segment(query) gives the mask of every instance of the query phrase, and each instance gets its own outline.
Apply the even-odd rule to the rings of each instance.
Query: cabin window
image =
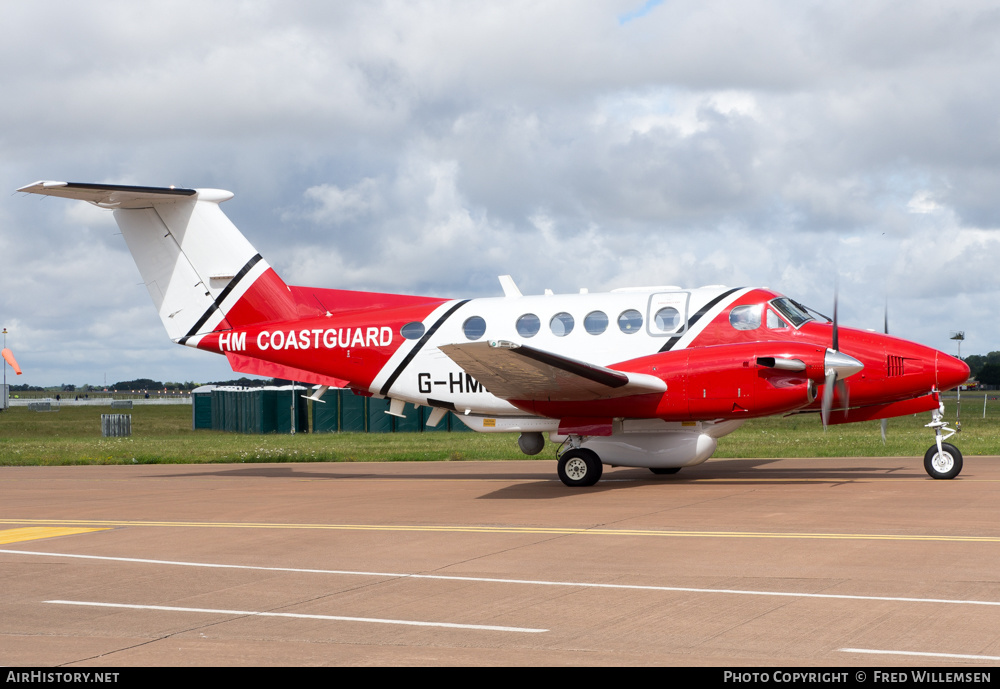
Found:
[[[584,325],[586,332],[592,335],[599,335],[605,332],[609,323],[609,319],[605,313],[601,311],[595,311],[588,314],[584,320]]]
[[[618,318],[618,324],[621,331],[627,334],[633,334],[641,330],[643,323],[643,318],[640,312],[631,308],[622,313]]]
[[[463,331],[466,337],[470,340],[477,340],[485,334],[486,328],[486,322],[482,317],[474,316],[467,319],[463,325]]]
[[[761,324],[761,304],[752,305],[738,306],[731,310],[729,319],[732,326],[738,330],[753,330],[759,328]]]
[[[403,325],[400,330],[400,334],[406,339],[410,339],[412,340],[421,338],[424,334],[425,330],[424,324],[418,321],[414,321]]]
[[[526,338],[532,337],[538,333],[540,329],[540,320],[537,315],[528,313],[523,315],[516,320],[516,329],[519,335]]]
[[[554,335],[561,337],[565,336],[571,333],[574,327],[575,322],[573,318],[569,313],[561,312],[552,317],[550,324],[550,328]]]
[[[681,322],[680,312],[676,308],[667,306],[657,311],[654,317],[654,322],[657,329],[664,332],[673,332],[680,326]]]

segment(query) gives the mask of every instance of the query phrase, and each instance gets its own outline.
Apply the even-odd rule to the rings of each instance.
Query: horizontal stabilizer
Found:
[[[666,392],[666,383],[652,375],[619,371],[572,359],[524,345],[501,340],[497,341],[444,345],[439,348],[496,397],[511,400],[557,401],[582,401],[624,397],[633,395]]]
[[[99,206],[109,208],[137,208],[150,207],[153,202],[167,202],[173,200],[178,200],[198,194],[198,190],[169,187],[154,187],[85,183],[50,181],[39,181],[23,187],[17,191],[88,201]],[[231,197],[230,192],[220,192]]]

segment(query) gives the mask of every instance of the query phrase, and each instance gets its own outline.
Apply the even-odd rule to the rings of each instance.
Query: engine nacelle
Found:
[[[797,342],[747,342],[666,352],[623,363],[621,369],[655,375],[664,380],[668,389],[658,402],[655,416],[667,420],[694,419],[733,419],[758,417],[795,411],[812,403],[817,396],[817,383],[824,380],[825,347]]]

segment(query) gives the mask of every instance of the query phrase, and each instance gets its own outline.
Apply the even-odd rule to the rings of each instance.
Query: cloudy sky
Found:
[[[524,293],[663,284],[769,286],[828,313],[838,273],[842,324],[880,329],[887,297],[891,332],[954,353],[949,331],[966,330],[963,355],[1000,349],[1000,7],[995,3],[652,0],[453,2],[4,2],[0,31],[0,230],[0,321],[31,385],[99,383],[137,378],[207,381],[233,377],[224,358],[170,344],[110,214],[80,202],[15,194],[12,190],[39,179],[224,188],[237,195],[222,207],[288,283],[456,297],[500,295],[497,275],[511,273]]]

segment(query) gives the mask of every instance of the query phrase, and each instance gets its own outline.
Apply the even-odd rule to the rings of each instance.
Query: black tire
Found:
[[[560,479],[564,484],[570,487],[583,487],[592,486],[599,481],[603,472],[603,466],[597,454],[590,450],[582,448],[568,450],[560,456],[557,467],[557,472]]]
[[[650,467],[649,470],[653,473],[659,475],[670,475],[675,474],[679,472],[681,468],[680,467],[668,468]]]
[[[939,451],[936,443],[927,450],[924,459],[924,466],[927,473],[934,479],[952,479],[959,475],[963,467],[963,458],[961,452],[954,446],[948,443],[941,443],[942,453],[937,452]]]

